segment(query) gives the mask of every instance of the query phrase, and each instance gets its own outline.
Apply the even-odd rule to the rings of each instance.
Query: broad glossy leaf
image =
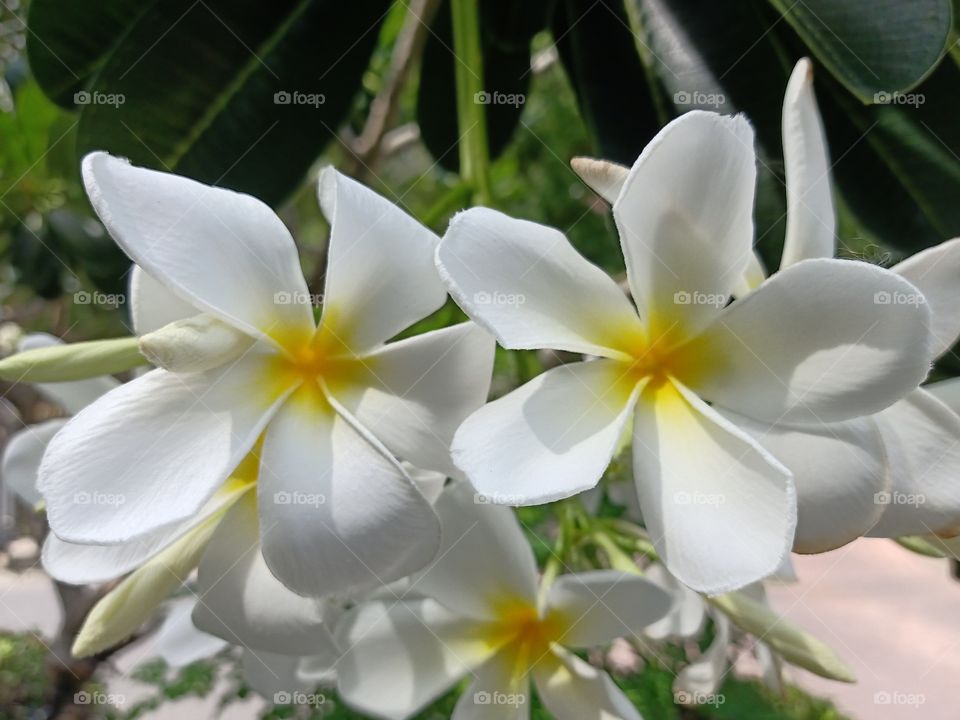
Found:
[[[944,51],[951,28],[951,0],[800,0],[768,0],[790,24],[816,56],[842,83],[864,103],[873,103],[878,93],[907,90],[920,82],[938,63]]]
[[[378,28],[390,5],[387,0],[347,3],[324,0],[273,0],[268,3],[238,3],[225,0],[166,0],[148,9],[123,37],[91,84],[90,98],[81,115],[78,144],[81,154],[98,148],[129,157],[135,163],[177,172],[197,179],[243,191],[276,205],[294,188],[342,122],[352,104],[378,34]]]
[[[75,93],[82,91],[99,70],[122,35],[140,15],[156,4],[156,0],[99,0],[93,4],[68,0],[32,0],[29,7],[27,45],[29,60],[34,75],[47,96],[63,107],[73,109]]]

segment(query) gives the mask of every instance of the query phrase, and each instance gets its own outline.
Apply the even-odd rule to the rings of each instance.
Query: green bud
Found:
[[[126,337],[114,339],[90,341],[43,347],[17,353],[0,360],[0,379],[15,382],[62,382],[79,380],[122,372],[147,363],[138,348],[138,337]]]

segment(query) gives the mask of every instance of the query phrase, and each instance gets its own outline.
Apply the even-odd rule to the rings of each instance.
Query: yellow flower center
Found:
[[[552,644],[560,642],[568,629],[568,624],[555,609],[542,616],[535,605],[524,599],[510,598],[498,604],[496,620],[492,621],[484,633],[490,645],[501,648],[512,655],[512,661],[518,672],[523,673],[548,656]]]

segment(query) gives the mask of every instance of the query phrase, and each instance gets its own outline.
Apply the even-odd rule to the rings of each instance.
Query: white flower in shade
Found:
[[[453,444],[454,459],[481,493],[522,505],[564,498],[595,486],[632,419],[634,473],[645,524],[666,566],[684,583],[700,591],[721,594],[773,573],[793,544],[797,509],[792,471],[752,435],[753,423],[813,428],[881,411],[917,387],[928,369],[929,310],[920,303],[877,304],[878,293],[917,297],[917,289],[898,275],[862,262],[816,259],[796,262],[748,293],[744,281],[760,271],[752,251],[755,166],[752,129],[744,119],[693,110],[664,127],[621,181],[614,182],[615,166],[605,166],[596,185],[608,191],[626,262],[635,308],[610,277],[581,257],[559,231],[480,208],[457,215],[437,252],[438,265],[459,304],[507,348],[554,348],[600,357],[555,368],[473,414],[459,429]]]
[[[53,439],[41,467],[39,486],[46,500],[52,531],[72,543],[120,544],[160,531],[196,516],[259,441],[256,504],[263,555],[270,572],[298,594],[358,591],[410,574],[430,562],[439,543],[439,524],[429,504],[401,467],[397,457],[429,470],[451,471],[448,448],[455,426],[486,399],[494,345],[482,330],[469,322],[394,342],[386,342],[445,303],[445,292],[432,263],[437,237],[384,198],[328,168],[320,179],[320,203],[332,226],[322,314],[317,324],[292,238],[278,217],[257,199],[168,174],[134,167],[100,152],[85,157],[82,174],[92,204],[112,236],[141,269],[134,310],[148,327],[137,327],[144,353],[162,366],[114,390],[72,419]],[[78,492],[122,497],[122,504],[77,504]]]
[[[44,500],[37,488],[37,476],[43,455],[51,439],[67,421],[65,417],[52,419],[26,426],[11,436],[4,447],[0,469],[4,485],[29,505],[36,506]],[[69,415],[75,414],[104,394],[120,385],[119,381],[108,376],[75,381],[54,383],[37,383],[33,385],[41,395],[58,405]],[[33,333],[24,337],[17,349],[21,352],[63,344],[60,339],[46,333]]]
[[[343,652],[335,667],[340,697],[360,712],[391,720],[409,718],[469,675],[471,682],[458,701],[452,719],[527,717],[530,704],[530,681],[534,682],[544,706],[559,720],[637,719],[641,716],[604,671],[585,662],[568,649],[605,645],[617,637],[632,636],[670,611],[671,597],[647,579],[614,571],[602,570],[561,576],[538,598],[537,570],[533,553],[514,515],[508,508],[474,503],[473,489],[461,481],[444,491],[435,505],[443,526],[444,546],[434,564],[413,579],[405,597],[365,602],[347,611],[337,624],[336,637]]]

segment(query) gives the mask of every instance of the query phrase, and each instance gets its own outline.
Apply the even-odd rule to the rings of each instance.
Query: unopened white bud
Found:
[[[209,315],[203,314],[173,322],[155,331],[142,336],[139,343],[140,352],[154,365],[175,372],[199,372],[223,365],[241,356],[256,341],[243,332]]]

